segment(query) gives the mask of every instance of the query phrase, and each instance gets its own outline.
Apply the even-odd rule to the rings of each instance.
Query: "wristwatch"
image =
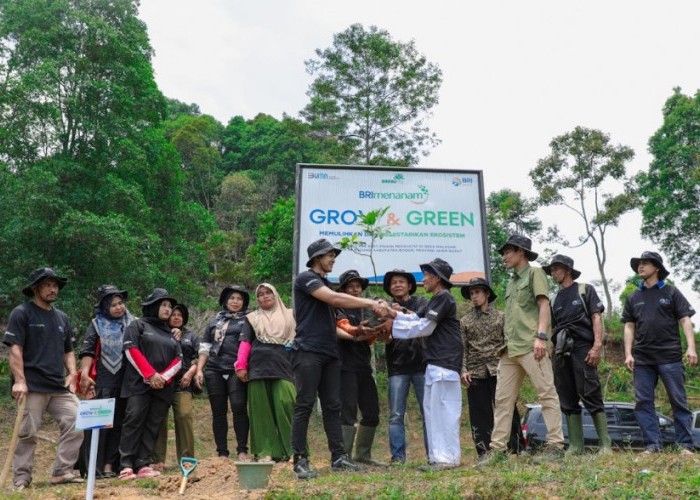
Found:
[[[548,339],[548,337],[546,333],[542,332],[538,332],[537,334],[537,338],[545,341],[545,343]]]

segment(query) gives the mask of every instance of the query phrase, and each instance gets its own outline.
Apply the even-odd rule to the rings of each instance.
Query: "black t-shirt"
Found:
[[[686,316],[690,317],[694,315],[695,311],[680,291],[674,287],[661,281],[649,289],[643,286],[627,296],[621,320],[625,323],[635,323],[635,332],[632,353],[636,363],[642,365],[652,365],[673,363],[682,361],[682,350],[679,329],[679,320]]]
[[[574,340],[574,348],[592,346],[594,339],[591,316],[596,313],[602,313],[605,309],[593,286],[585,283],[585,292],[582,298],[579,294],[579,283],[575,282],[568,287],[560,290],[554,300],[552,308],[554,321],[554,338],[561,329],[566,328]],[[583,302],[585,299],[585,308]]]
[[[456,300],[448,290],[441,290],[433,296],[427,305],[425,312],[418,315],[438,323],[431,335],[426,338],[423,356],[426,363],[449,369],[460,373],[462,364],[463,348],[459,323],[456,314]]]
[[[136,347],[157,372],[163,372],[177,358],[182,359],[182,351],[180,345],[172,335],[170,327],[164,322],[154,318],[141,318],[131,322],[124,333],[124,351]],[[145,383],[142,376],[131,363],[127,362],[120,396],[124,398],[146,393],[151,389],[149,384]],[[162,389],[152,389],[153,394],[159,398],[171,400],[175,390],[174,380],[169,384],[165,385]]]
[[[11,312],[3,341],[7,346],[18,345],[23,347],[23,364],[26,381],[29,392],[64,392],[68,390],[64,387],[65,377],[64,355],[72,350],[74,339],[72,335],[70,323],[66,314],[54,307],[47,311],[31,301],[18,306]]]
[[[386,358],[387,362],[388,376],[420,373],[424,373],[426,364],[423,359],[422,348],[423,339],[394,339],[386,345]],[[414,312],[420,316],[424,314],[428,301],[424,296],[411,296],[407,301],[398,303],[403,307]]]
[[[291,351],[286,348],[285,345],[260,342],[256,337],[253,329],[247,319],[243,329],[243,339],[251,343],[251,350],[248,361],[248,378],[251,382],[253,380],[270,379],[282,379],[293,382],[291,362]]]
[[[336,339],[336,316],[334,308],[330,305],[313,297],[311,293],[324,286],[330,287],[330,283],[316,272],[310,269],[299,274],[295,280],[293,289],[294,305],[294,311],[296,322],[296,336],[292,346],[294,350],[311,351],[338,357],[338,351]]]
[[[200,343],[200,337],[195,333],[182,327],[182,335],[180,340],[180,344],[183,358],[181,371],[180,369],[173,382],[175,386],[175,392],[185,391],[192,392],[194,388],[194,384],[192,382],[188,388],[181,388],[180,383],[185,373],[189,370],[191,366],[197,362]]]
[[[356,372],[371,372],[371,351],[370,344],[366,341],[359,342],[343,339],[337,339],[341,362],[343,371]],[[352,326],[356,326],[366,319],[370,319],[373,315],[367,313],[365,309],[360,308],[358,309],[337,309],[337,320],[348,319]]]
[[[96,365],[97,372],[96,377],[96,389],[109,388],[121,388],[126,365],[129,361],[123,358],[121,367],[117,373],[111,373],[103,364],[99,359]],[[79,358],[86,356],[94,358],[97,350],[97,344],[100,340],[99,334],[95,328],[94,322],[91,321],[85,335],[85,337],[79,353]]]
[[[243,338],[243,328],[247,321],[244,314],[241,312],[234,317],[230,318],[222,344],[219,349],[218,354],[214,352],[214,341],[217,323],[217,319],[213,318],[207,326],[202,342],[212,344],[206,366],[206,370],[210,371],[230,374],[235,373],[235,369],[234,365],[237,359],[240,342]]]

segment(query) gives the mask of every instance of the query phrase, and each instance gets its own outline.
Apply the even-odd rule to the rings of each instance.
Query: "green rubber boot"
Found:
[[[343,441],[345,452],[350,458],[352,455],[353,444],[355,439],[356,430],[354,426],[342,425],[342,431]]]
[[[605,411],[601,411],[592,416],[592,417],[599,439],[599,448],[598,455],[610,455],[613,453],[611,439],[608,433],[607,424],[607,417]]]
[[[356,462],[376,466],[385,466],[387,464],[373,460],[371,454],[371,450],[376,430],[376,427],[370,427],[359,425],[357,432],[357,439],[355,449],[355,454],[353,460]]]
[[[579,455],[585,453],[583,434],[582,414],[574,414],[566,416],[568,430],[569,446],[566,452],[566,456]]]

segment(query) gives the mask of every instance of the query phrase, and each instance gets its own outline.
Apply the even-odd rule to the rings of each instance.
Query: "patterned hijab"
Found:
[[[275,299],[273,307],[269,309],[264,309],[260,308],[248,314],[247,317],[256,335],[257,340],[263,343],[285,345],[290,343],[295,338],[295,327],[296,325],[292,310],[286,307],[282,301],[275,287],[268,283],[262,283],[257,287],[255,292],[256,296],[262,287],[269,289],[273,294]]]
[[[102,364],[110,373],[114,374],[118,373],[122,366],[123,356],[123,335],[126,328],[135,318],[127,309],[121,318],[114,318],[109,315],[109,305],[115,295],[109,295],[102,300],[97,310],[95,319],[93,321],[100,339],[100,360]]]

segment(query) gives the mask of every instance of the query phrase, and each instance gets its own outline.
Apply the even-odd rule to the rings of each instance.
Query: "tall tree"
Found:
[[[667,100],[663,109],[663,124],[649,140],[649,150],[653,157],[648,170],[639,174],[636,179],[639,194],[642,200],[642,234],[658,244],[684,279],[693,280],[693,289],[700,291],[700,276],[697,271],[700,266],[700,90],[694,97],[683,95],[680,88],[676,88],[673,95]]]
[[[438,102],[438,94],[442,81],[442,70],[417,51],[414,41],[406,43],[394,40],[387,31],[372,26],[367,30],[360,24],[353,24],[346,31],[334,35],[333,46],[316,50],[317,58],[306,61],[307,72],[315,77],[308,91],[310,102],[301,113],[314,130],[323,135],[336,137],[354,151],[351,161],[366,164],[384,164],[415,165],[421,153],[427,156],[428,148],[440,143],[425,122]]]
[[[489,194],[486,201],[488,244],[491,263],[491,272],[494,289],[498,297],[504,297],[508,278],[508,273],[498,251],[505,243],[509,235],[515,233],[524,234],[531,238],[536,237],[541,229],[542,224],[536,215],[538,207],[536,202],[526,198],[519,192],[508,189],[503,189]]]
[[[604,270],[607,261],[606,234],[608,229],[617,225],[622,214],[634,208],[634,195],[624,190],[629,183],[626,174],[626,165],[634,156],[633,150],[626,146],[610,144],[610,137],[599,130],[577,127],[572,132],[556,137],[550,142],[551,152],[548,156],[538,161],[537,166],[528,173],[539,194],[539,202],[543,205],[562,205],[579,219],[582,225],[583,235],[578,237],[578,243],[572,245],[559,231],[558,226],[549,227],[549,234],[565,247],[578,247],[590,242],[594,247],[596,259],[606,298],[608,320],[612,317],[613,304],[609,284]],[[617,187],[618,194],[606,190]]]
[[[188,300],[201,298],[207,267],[201,243],[213,228],[213,220],[196,204],[183,201],[183,179],[177,152],[163,137],[162,123],[167,103],[155,84],[150,60],[152,53],[145,26],[137,17],[138,1],[125,0],[1,0],[0,5],[0,209],[0,309],[21,300],[15,279],[42,264],[53,264],[70,277],[71,284],[62,295],[63,306],[83,320],[91,313],[94,289],[103,282],[120,280],[118,284],[142,296],[156,285],[177,289],[179,297]]]

